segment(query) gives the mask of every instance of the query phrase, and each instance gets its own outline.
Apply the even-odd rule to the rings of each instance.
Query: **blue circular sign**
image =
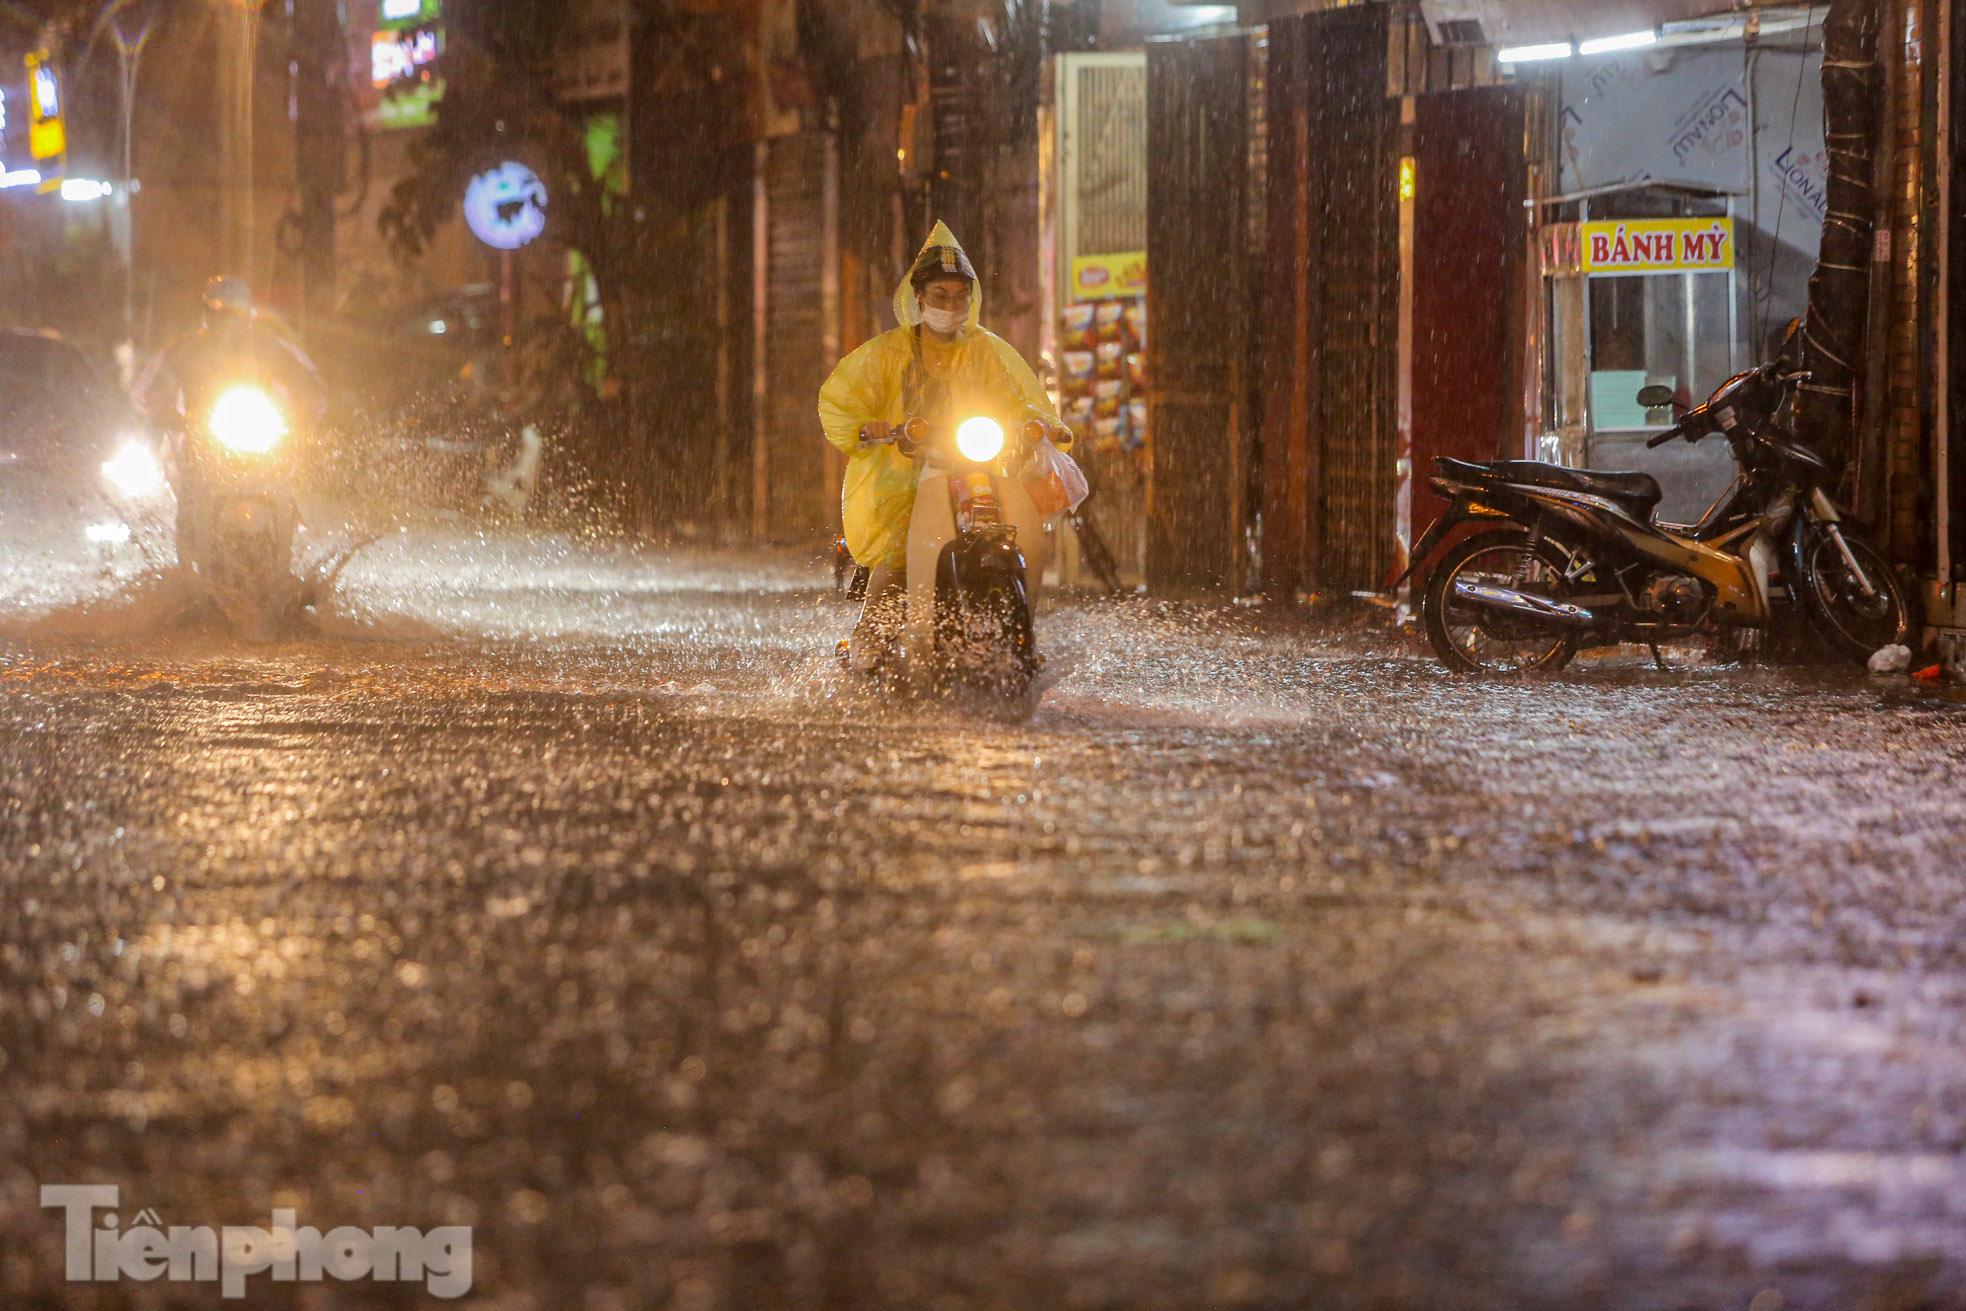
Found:
[[[541,236],[546,226],[548,195],[544,183],[523,164],[508,161],[474,178],[467,189],[463,207],[468,228],[485,244],[500,251],[517,250]]]

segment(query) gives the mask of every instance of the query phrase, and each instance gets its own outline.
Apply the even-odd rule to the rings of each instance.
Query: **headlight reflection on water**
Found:
[[[133,531],[128,524],[120,522],[105,522],[88,525],[84,531],[85,539],[95,545],[122,545],[127,543],[133,538]]]

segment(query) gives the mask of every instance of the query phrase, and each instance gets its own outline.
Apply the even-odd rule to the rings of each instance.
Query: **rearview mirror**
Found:
[[[1636,399],[1638,404],[1648,409],[1669,407],[1674,403],[1675,393],[1671,387],[1661,384],[1653,384],[1645,387],[1638,392]]]

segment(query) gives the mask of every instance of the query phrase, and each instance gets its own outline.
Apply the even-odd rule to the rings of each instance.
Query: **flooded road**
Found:
[[[551,1309],[1404,1307],[1886,1309],[1966,1307],[1966,706],[1839,672],[1615,663],[1522,683],[1456,679],[1388,631],[1231,607],[1067,600],[1044,620],[1053,684],[1027,723],[884,700],[839,675],[827,655],[851,617],[803,558],[656,552],[439,527],[387,537],[355,558],[319,631],[260,648],[165,622],[154,590],[90,559],[16,560],[0,579],[0,1306],[211,1306],[209,1285],[66,1282],[61,1215],[40,1205],[40,1185],[107,1183],[166,1224],[261,1225],[282,1206],[311,1226],[472,1226],[474,1306]],[[309,1308],[433,1304],[419,1284],[273,1284],[259,1277],[250,1304]]]

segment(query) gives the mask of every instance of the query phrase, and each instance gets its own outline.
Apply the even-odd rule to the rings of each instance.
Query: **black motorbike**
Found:
[[[919,688],[940,691],[975,690],[1015,698],[1028,692],[1040,663],[1034,631],[1032,593],[1023,542],[1042,539],[1043,523],[1015,476],[1037,443],[1054,439],[1069,446],[1069,434],[1032,419],[1014,440],[995,418],[978,414],[955,425],[935,425],[917,417],[886,433],[863,432],[862,441],[870,445],[892,443],[917,465],[917,494],[909,532],[908,594],[902,608],[902,639],[887,672]],[[845,576],[850,557],[836,553],[836,581]],[[865,589],[864,574],[857,574],[849,594]],[[840,643],[841,659],[850,655],[849,643]]]
[[[207,597],[243,634],[257,639],[270,637],[299,603],[301,587],[292,575],[293,553],[299,518],[295,494],[296,456],[286,408],[261,386],[245,383],[222,390],[208,412],[175,426],[167,466],[177,498],[177,547],[181,566],[200,584]]]
[[[1560,670],[1582,649],[1637,642],[1652,646],[1709,633],[1725,644],[1743,631],[1765,628],[1784,600],[1796,602],[1833,650],[1859,662],[1882,646],[1908,642],[1914,624],[1907,595],[1883,554],[1856,531],[1828,493],[1832,472],[1821,458],[1795,441],[1776,421],[1806,374],[1782,358],[1727,379],[1708,399],[1646,444],[1725,438],[1740,472],[1697,524],[1662,524],[1653,516],[1663,491],[1650,474],[1582,470],[1520,459],[1477,463],[1441,458],[1429,483],[1452,505],[1421,537],[1399,582],[1416,573],[1456,527],[1474,521],[1496,525],[1454,544],[1428,573],[1422,611],[1429,641],[1443,662],[1460,671]],[[1647,409],[1671,406],[1672,389],[1652,385],[1637,395]]]

